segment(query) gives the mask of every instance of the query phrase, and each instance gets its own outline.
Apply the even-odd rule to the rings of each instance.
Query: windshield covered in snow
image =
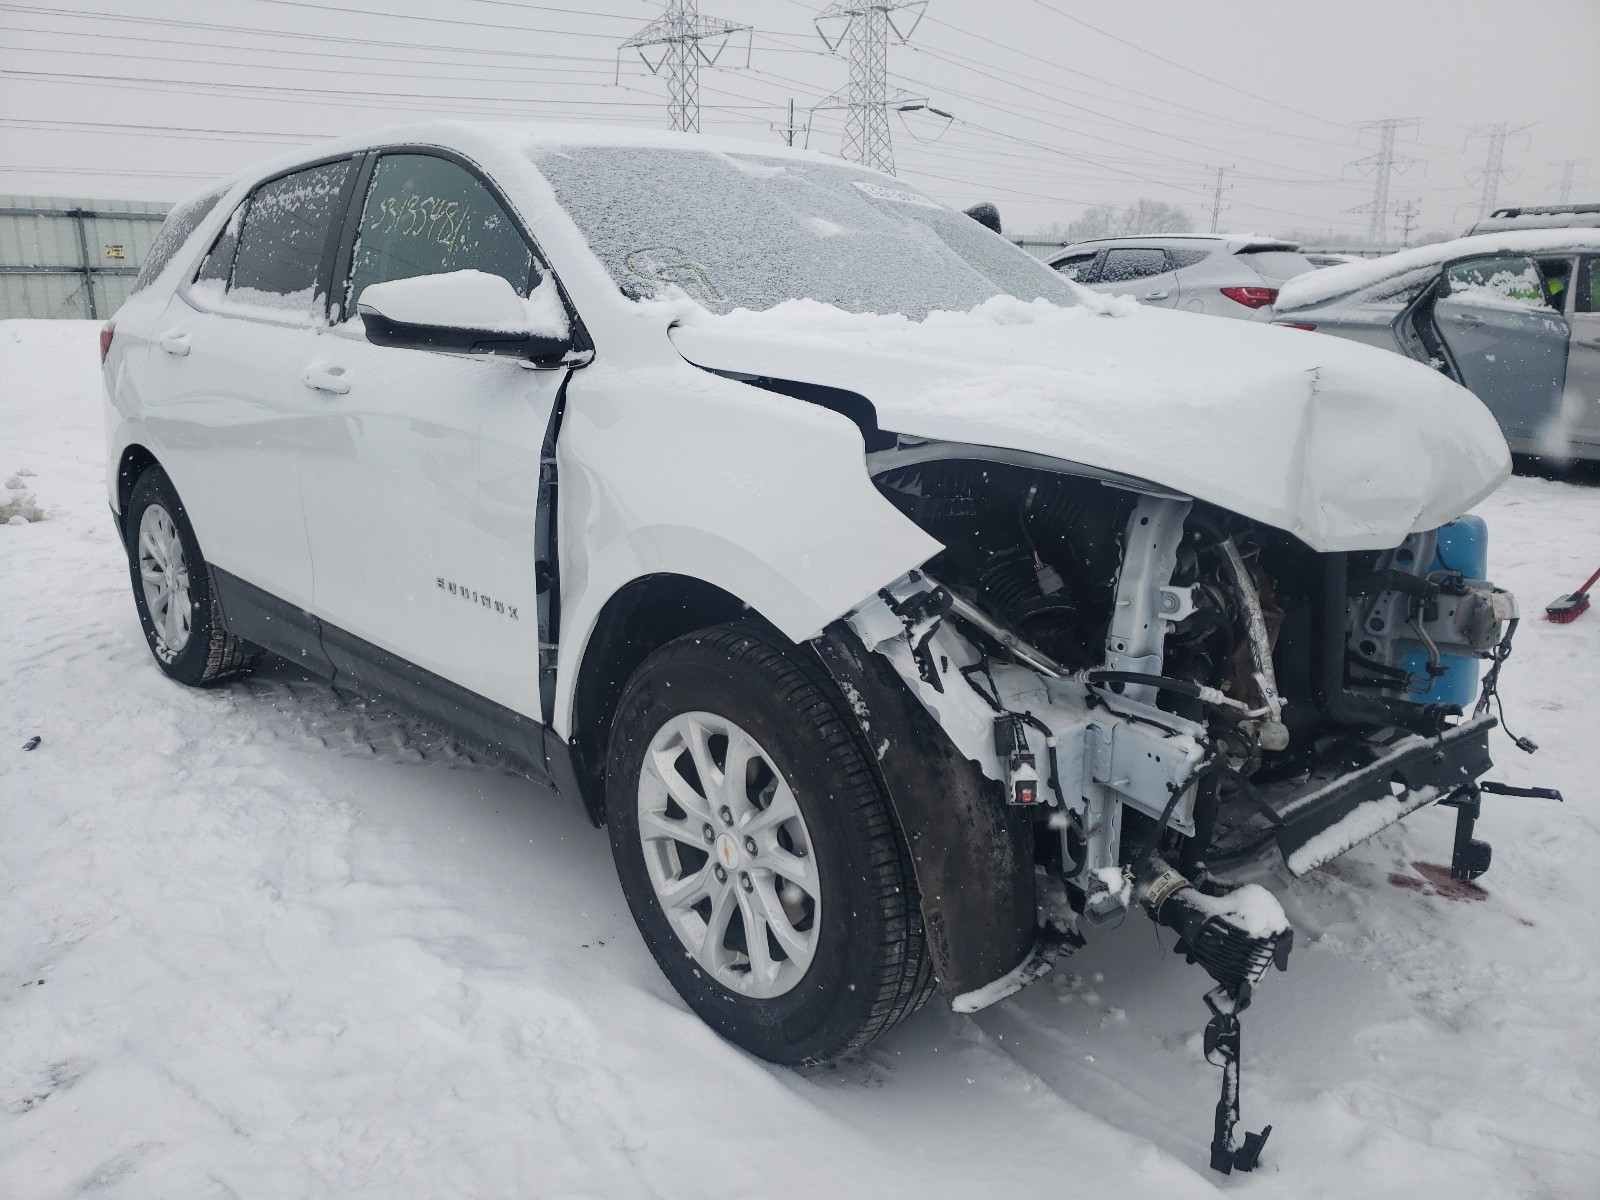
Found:
[[[535,162],[621,291],[632,299],[658,298],[679,289],[711,311],[764,310],[790,299],[814,299],[854,313],[902,314],[918,320],[934,310],[965,311],[998,294],[1072,305],[1073,291],[1057,273],[964,215],[938,204],[907,185],[853,167],[785,158],[679,149],[632,147],[573,147],[535,150]]]

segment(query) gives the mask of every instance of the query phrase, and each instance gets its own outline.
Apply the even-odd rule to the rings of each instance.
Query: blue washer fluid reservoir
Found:
[[[1482,660],[1472,657],[1442,656],[1445,675],[1430,679],[1426,669],[1428,660],[1425,651],[1418,648],[1407,651],[1400,666],[1412,675],[1414,684],[1427,690],[1409,692],[1407,699],[1417,703],[1454,704],[1466,711],[1477,697]],[[1467,514],[1437,530],[1437,549],[1428,573],[1451,569],[1471,580],[1487,579],[1488,533],[1486,522],[1476,514]]]

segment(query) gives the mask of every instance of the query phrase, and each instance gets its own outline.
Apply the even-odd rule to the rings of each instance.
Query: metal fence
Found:
[[[0,195],[0,317],[67,318],[105,319],[123,303],[170,207],[159,203]]]

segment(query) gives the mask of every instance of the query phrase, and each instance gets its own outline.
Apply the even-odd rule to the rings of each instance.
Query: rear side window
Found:
[[[316,287],[352,164],[347,160],[311,168],[269,181],[257,188],[233,215],[199,270],[192,292],[225,311],[256,312],[310,321],[320,306]]]
[[[1127,282],[1160,274],[1168,270],[1166,253],[1160,249],[1142,248],[1121,248],[1108,251],[1099,279],[1101,283],[1114,283]]]
[[[1445,272],[1448,294],[1454,300],[1494,307],[1542,308],[1546,306],[1543,278],[1534,259],[1517,256],[1490,256],[1452,264]]]
[[[1093,265],[1098,253],[1097,251],[1083,254],[1072,255],[1057,261],[1053,264],[1054,269],[1067,278],[1082,283],[1094,282]]]
[[[130,296],[144,290],[160,276],[175,255],[215,207],[223,194],[221,189],[179,205],[169,213],[142,266],[130,291]]]
[[[1169,249],[1166,253],[1174,268],[1179,269],[1194,265],[1210,257],[1211,251],[1205,250],[1183,249]]]
[[[379,159],[364,204],[344,299],[344,312],[352,315],[363,291],[374,283],[472,269],[503,277],[523,296],[529,293],[535,262],[532,248],[486,184],[471,171],[443,157],[419,154],[388,154]]]

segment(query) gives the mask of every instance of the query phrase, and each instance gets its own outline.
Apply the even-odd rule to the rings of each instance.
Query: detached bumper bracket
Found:
[[[1308,794],[1294,798],[1278,810],[1283,822],[1272,831],[1292,875],[1301,876],[1427,804],[1446,800],[1474,785],[1493,766],[1488,749],[1488,734],[1498,723],[1494,717],[1483,716],[1445,730],[1437,737],[1414,736],[1367,765]],[[1465,837],[1472,839],[1470,821]]]
[[[1460,881],[1474,880],[1486,872],[1491,862],[1492,846],[1473,837],[1475,823],[1481,814],[1481,797],[1486,794],[1529,798],[1552,799],[1561,802],[1564,798],[1558,790],[1540,787],[1520,787],[1489,781],[1481,781],[1440,803],[1457,809],[1457,819],[1450,872],[1451,878]]]

